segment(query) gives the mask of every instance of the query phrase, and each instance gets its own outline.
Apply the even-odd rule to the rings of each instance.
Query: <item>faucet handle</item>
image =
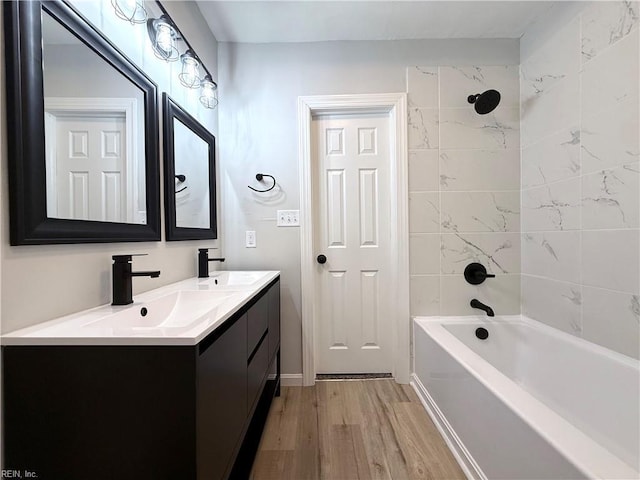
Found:
[[[474,285],[478,285],[484,282],[488,278],[494,278],[496,274],[489,274],[486,269],[482,264],[478,263],[471,263],[464,269],[464,277],[466,281],[470,284]]]
[[[149,254],[143,253],[141,254],[130,254],[112,255],[112,259],[113,259],[115,263],[127,263],[132,261],[132,257],[135,256],[145,256]]]

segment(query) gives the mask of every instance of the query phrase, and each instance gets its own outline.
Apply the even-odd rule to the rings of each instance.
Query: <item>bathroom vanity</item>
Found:
[[[210,479],[247,478],[273,395],[279,393],[280,363],[280,293],[279,272],[217,272],[207,279],[190,279],[137,296],[134,303],[126,307],[103,306],[2,336],[5,468],[31,470],[44,479]],[[261,274],[247,277],[243,273]]]

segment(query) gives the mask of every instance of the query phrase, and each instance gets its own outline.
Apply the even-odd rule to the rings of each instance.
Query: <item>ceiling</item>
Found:
[[[274,0],[252,1],[217,1],[197,0],[199,7],[215,37],[222,42],[260,43],[281,42],[310,42],[344,40],[386,40],[464,38],[519,38],[533,21],[555,2],[544,1],[386,1],[382,0],[358,1],[282,1]]]

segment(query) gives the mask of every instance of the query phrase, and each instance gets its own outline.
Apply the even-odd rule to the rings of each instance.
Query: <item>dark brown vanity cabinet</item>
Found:
[[[279,279],[276,279],[230,318],[195,346],[4,346],[2,350],[4,468],[34,471],[40,479],[91,480],[152,480],[245,478],[250,470],[272,397],[279,389],[279,346],[279,320]]]

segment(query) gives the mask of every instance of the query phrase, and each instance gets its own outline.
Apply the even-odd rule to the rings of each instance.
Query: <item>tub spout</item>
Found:
[[[493,309],[489,306],[484,304],[483,303],[476,299],[472,299],[470,303],[470,307],[480,309],[486,312],[487,316],[491,317],[495,316]]]

